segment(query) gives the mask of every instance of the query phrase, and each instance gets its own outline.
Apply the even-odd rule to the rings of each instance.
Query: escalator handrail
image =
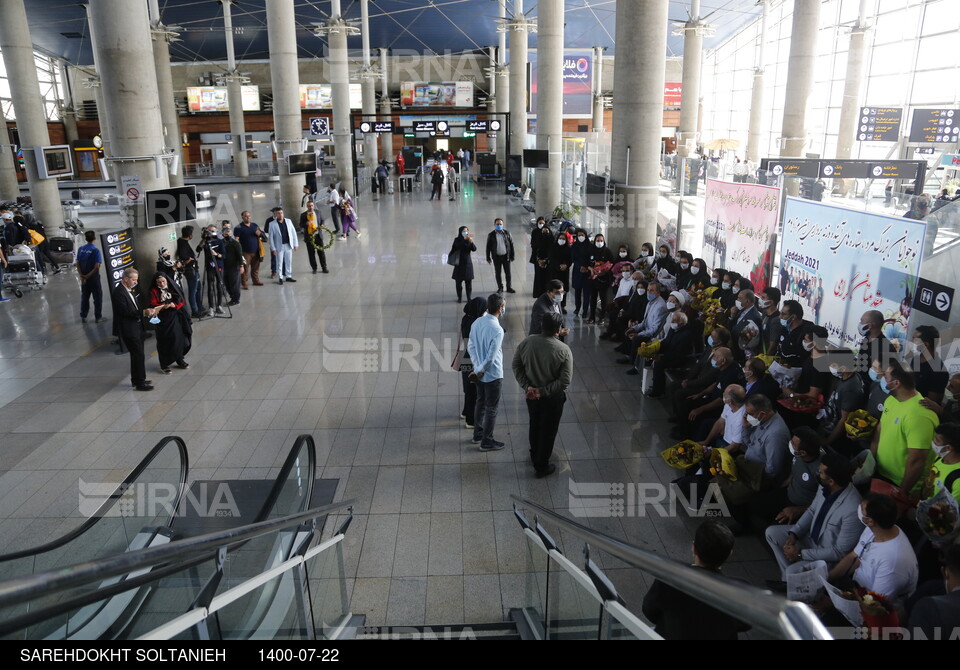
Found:
[[[75,529],[56,539],[40,546],[0,555],[0,563],[45,553],[61,547],[82,535],[107,515],[118,502],[129,487],[134,484],[144,471],[170,442],[175,443],[180,455],[180,476],[175,503],[171,505],[171,513],[163,526],[170,527],[176,517],[176,512],[180,507],[185,496],[187,479],[189,471],[188,451],[184,440],[177,436],[167,436],[162,439],[140,462],[94,513]]]
[[[792,639],[832,639],[815,614],[805,605],[791,602],[756,587],[721,579],[704,570],[696,569],[634,546],[582,525],[517,494],[511,494],[511,499],[525,508],[530,509],[591,546],[605,552],[722,612],[726,612],[757,629],[779,638]]]
[[[138,570],[175,562],[192,562],[199,559],[216,558],[220,549],[260,537],[287,527],[305,524],[329,514],[355,505],[357,501],[350,499],[307,510],[278,519],[269,520],[172,542],[131,552],[127,552],[66,567],[0,582],[0,608],[9,607],[28,601],[40,595],[49,595]],[[205,558],[200,554],[209,554]]]
[[[300,511],[309,506],[315,482],[316,472],[316,464],[315,443],[312,436],[308,434],[302,434],[297,437],[268,495],[254,521],[259,522],[267,519],[282,492],[291,471],[299,458],[301,444],[306,444],[308,460],[307,470],[309,474],[306,484],[306,493],[302,498],[303,502]]]

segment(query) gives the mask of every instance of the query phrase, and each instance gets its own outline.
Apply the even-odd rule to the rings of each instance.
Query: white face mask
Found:
[[[949,388],[945,388],[944,392],[944,396],[945,400],[954,401],[956,400],[956,394],[953,393]]]
[[[870,331],[870,325],[868,324],[860,324],[859,329],[858,327],[859,332],[861,335],[866,336]]]
[[[670,330],[676,331],[679,327],[679,324],[676,322],[671,322],[669,325]]]
[[[604,242],[602,241],[596,241],[595,244],[597,248],[601,248],[604,246]]]
[[[628,256],[627,252],[622,251],[618,253],[620,258],[625,258]]]
[[[622,274],[623,279],[628,280],[632,277],[632,272],[628,271],[624,271]]]
[[[747,422],[753,427],[759,426],[761,422],[759,418],[753,416],[748,414],[746,417]]]
[[[537,225],[538,229],[542,229],[544,227],[544,223],[542,222],[538,222]]]
[[[561,239],[557,241],[557,243],[559,246],[563,246],[566,244],[566,240],[565,239]]]
[[[864,516],[862,510],[862,506],[858,505],[857,510],[857,515],[859,520],[861,524],[866,525],[864,520]]]
[[[578,236],[577,238],[579,242],[584,242],[586,238],[583,236]]]
[[[730,283],[728,282],[722,282],[721,287],[724,290],[729,290],[730,288]]]
[[[673,311],[677,310],[680,306],[676,303],[671,301],[667,303],[668,311]]]
[[[718,284],[719,280],[719,279],[715,277],[711,277],[711,285],[717,286],[716,285]]]
[[[731,290],[732,294],[736,295],[737,294],[739,293],[741,289],[739,287],[735,286],[733,286]]]
[[[834,367],[830,367],[830,371],[832,375],[838,378],[841,378],[842,374],[839,370],[839,369]]]
[[[698,266],[693,266],[690,271],[692,275],[696,275],[699,273],[700,267]]]
[[[811,351],[815,348],[815,344],[814,342],[810,342],[804,341],[803,344],[803,348],[807,351]]]
[[[646,258],[649,257],[650,253],[650,252],[646,250],[642,250],[644,251],[641,251],[641,256],[642,258]]]
[[[563,299],[563,294],[552,295],[552,301],[557,304],[561,303]]]
[[[685,263],[681,263],[680,266],[682,270],[686,270],[689,268],[689,264]]]
[[[906,344],[906,352],[912,355],[917,355],[920,350],[919,345],[912,341],[908,341]]]
[[[737,309],[741,311],[744,309],[743,306],[742,301],[738,300],[736,300],[735,303]]]
[[[762,298],[759,302],[759,306],[763,309],[766,309],[770,307],[771,301],[769,300],[764,300]]]
[[[788,449],[792,456],[796,457],[798,456],[798,452],[796,450],[793,445],[792,440],[788,441]]]

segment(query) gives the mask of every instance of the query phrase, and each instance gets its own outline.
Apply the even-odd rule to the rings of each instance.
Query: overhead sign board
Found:
[[[960,140],[960,110],[955,109],[936,108],[932,109],[914,109],[909,139],[913,143],[954,143]]]
[[[820,161],[813,159],[782,159],[780,160],[771,160],[768,164],[768,170],[774,174],[774,176],[803,177],[815,178],[820,176]]]
[[[473,133],[482,132],[487,132],[489,128],[489,123],[485,120],[480,121],[468,121],[466,127],[468,132],[475,132]]]
[[[899,140],[904,108],[884,107],[862,107],[861,111],[860,122],[858,129],[858,139],[862,141],[895,142]]]
[[[412,128],[414,132],[421,133],[425,132],[427,133],[436,131],[437,125],[435,121],[414,121]]]
[[[360,122],[359,130],[363,133],[393,133],[394,127],[393,122],[367,121]]]

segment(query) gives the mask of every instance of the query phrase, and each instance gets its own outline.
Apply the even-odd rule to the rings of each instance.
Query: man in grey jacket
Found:
[[[666,301],[660,295],[660,284],[652,280],[648,285],[647,291],[648,301],[643,321],[632,329],[628,329],[625,334],[625,341],[629,342],[626,350],[627,356],[617,359],[617,363],[633,365],[636,361],[638,348],[641,343],[653,341],[663,329],[664,324],[667,320],[668,312]]]
[[[811,562],[821,560],[831,567],[852,550],[863,532],[863,525],[858,518],[861,496],[851,483],[852,471],[848,460],[835,452],[828,452],[822,457],[818,476],[821,486],[812,504],[794,526],[775,525],[767,528],[765,536],[780,567],[784,580],[791,574],[803,571]]]

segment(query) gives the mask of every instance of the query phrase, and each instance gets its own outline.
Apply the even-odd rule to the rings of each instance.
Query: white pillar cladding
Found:
[[[39,86],[33,47],[23,0],[6,0],[0,4],[0,52],[5,66],[24,158],[30,195],[37,218],[43,223],[51,234],[63,223],[61,203],[56,179],[39,179],[33,148],[50,145],[45,109]],[[17,197],[18,192],[3,197]]]
[[[159,96],[147,4],[125,0],[90,0],[90,19],[97,36],[97,50],[103,96],[110,109],[122,111],[109,115],[109,132],[112,142],[111,176],[119,186],[124,176],[139,176],[143,192],[170,187],[166,164],[158,173],[154,160],[126,160],[126,157],[150,157],[164,153],[164,142],[161,114],[157,102]],[[141,273],[141,281],[146,282],[152,277],[159,247],[171,245],[170,235],[173,230],[169,227],[145,229],[142,215],[130,216],[138,211],[132,208],[126,212],[126,219],[134,230],[136,267]]]
[[[370,45],[369,10],[369,0],[361,0],[361,28],[363,67],[361,76],[362,88],[362,111],[364,115],[377,115],[376,89],[376,81],[377,77],[372,64]],[[378,141],[377,134],[369,133],[364,138],[364,144],[365,152],[364,161],[370,172],[371,179],[375,179],[374,171],[379,160]],[[374,120],[369,116],[367,120]]]
[[[300,175],[289,175],[283,160],[285,152],[299,153],[302,149],[302,133],[301,112],[299,104],[299,79],[294,0],[266,0],[267,21],[273,101],[274,132],[280,166],[280,184],[281,204],[285,210],[285,215],[296,222],[299,218],[302,189],[305,179]]]
[[[780,157],[803,157],[807,138],[806,115],[813,86],[814,72],[817,54],[817,43],[821,3],[816,1],[795,2],[792,25],[790,51],[785,93]]]
[[[90,4],[88,3],[84,5],[86,13],[89,37],[93,58],[94,67],[97,73],[95,77],[91,77],[86,80],[87,84],[94,89],[97,107],[97,116],[100,127],[100,136],[103,143],[103,150],[106,157],[112,155],[112,148],[109,133],[109,112],[104,97],[100,77],[97,34],[93,23]]]
[[[756,52],[756,60],[753,81],[746,159],[758,167],[763,154],[766,150],[761,146],[762,138],[765,98],[765,75],[767,31],[769,12],[769,0],[758,0],[762,5],[762,15],[760,32]]]
[[[228,72],[226,77],[228,90],[228,105],[234,167],[234,176],[241,178],[249,177],[249,163],[245,137],[245,121],[242,100],[242,86],[244,82],[244,78],[238,71],[235,55],[234,34],[232,19],[232,0],[220,0],[223,6],[224,16],[225,40],[228,64]]]
[[[562,201],[563,80],[564,0],[538,0],[538,86],[537,109],[537,149],[549,151],[549,168],[539,175],[537,181],[537,206],[539,213],[550,214]]]
[[[678,156],[687,157],[693,153],[699,139],[698,124],[702,68],[703,38],[705,27],[700,21],[700,0],[691,0],[690,18],[678,32],[682,32],[684,37],[682,72],[682,100],[678,134]]]
[[[13,145],[10,139],[6,118],[0,117],[1,126],[0,131],[0,198],[14,200],[20,194],[20,189],[13,150]]]
[[[389,121],[392,117],[392,108],[389,88],[388,69],[389,65],[387,49],[381,47],[380,51],[381,67],[381,86],[380,115],[382,120]],[[381,155],[390,162],[394,162],[393,135],[389,133],[385,133],[380,136],[381,148]]]
[[[497,97],[495,107],[493,111],[499,114],[504,114],[510,112],[510,75],[506,64],[507,44],[507,36],[505,23],[506,19],[506,0],[498,0],[498,16],[503,29],[499,30],[498,39],[497,58],[496,65],[498,69],[497,80]],[[496,151],[498,162],[505,166],[507,140],[510,128],[503,122],[503,128],[497,133],[496,142]],[[498,117],[501,122],[505,121],[505,117]]]
[[[867,0],[861,0],[858,21],[850,30],[850,39],[847,58],[847,65],[843,99],[839,121],[837,151],[837,158],[848,159],[852,156],[852,150],[856,140],[859,123],[863,83],[866,75],[867,35],[869,30]]]
[[[510,150],[514,155],[521,155],[526,146],[527,122],[527,74],[529,23],[523,13],[523,0],[514,0],[513,18],[507,25],[510,32]]]
[[[341,0],[332,0],[329,20],[317,30],[318,34],[327,34],[329,52],[327,62],[332,91],[333,117],[333,134],[336,153],[337,175],[343,186],[351,191],[355,188],[352,150],[354,139],[354,133],[350,119],[348,50],[347,43],[348,33],[355,33],[357,28],[348,26],[341,13]]]
[[[79,134],[77,124],[77,116],[74,103],[74,97],[71,83],[68,77],[67,64],[65,60],[60,60],[58,64],[58,73],[59,79],[63,87],[64,95],[61,107],[61,118],[64,124],[67,144],[71,145],[79,139]]]
[[[604,115],[603,84],[602,80],[603,68],[603,47],[594,47],[593,62],[593,87],[594,91],[593,100],[593,111],[592,128],[593,132],[604,132]]]
[[[178,34],[163,25],[160,15],[158,0],[150,0],[150,17],[153,39],[153,51],[159,97],[159,105],[163,128],[163,137],[165,145],[169,151],[182,158],[182,146],[179,119],[174,98],[174,93],[169,46],[170,40]],[[183,160],[178,160],[176,173],[169,176],[171,186],[183,186]]]
[[[659,176],[669,0],[616,0],[616,31],[617,56],[615,62],[614,113],[612,135],[611,176],[615,186],[615,202],[609,227],[609,244],[627,243],[635,250],[644,242],[655,242],[657,233],[657,209],[659,189]]]

